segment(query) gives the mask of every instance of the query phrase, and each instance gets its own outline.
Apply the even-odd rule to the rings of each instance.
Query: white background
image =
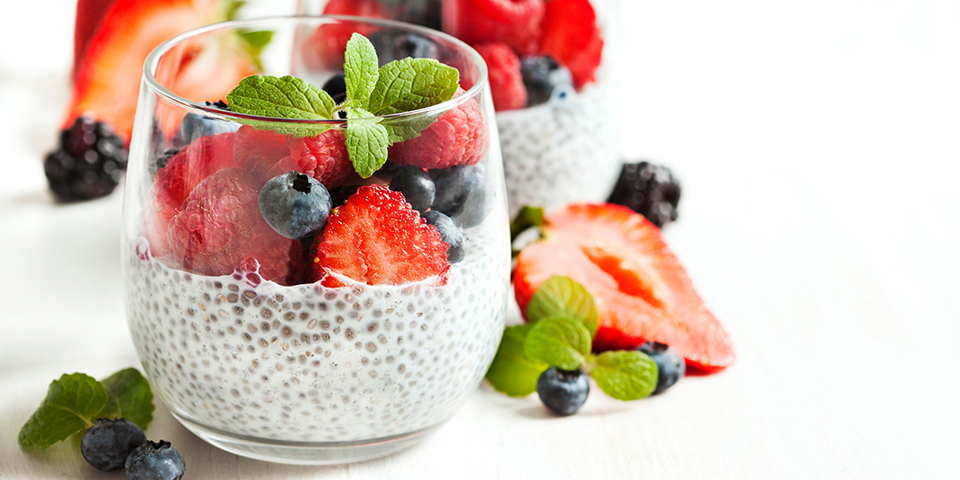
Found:
[[[665,395],[627,405],[594,393],[578,416],[550,419],[535,397],[511,400],[483,386],[453,420],[421,446],[394,457],[339,468],[289,467],[246,460],[211,448],[182,429],[160,405],[147,436],[170,440],[186,457],[189,478],[646,478],[958,478],[955,455],[960,449],[960,414],[957,406],[960,363],[960,188],[960,3],[932,0],[688,1],[622,1],[621,125],[627,157],[652,159],[672,166],[684,183],[680,221],[664,229],[667,239],[688,270],[711,309],[729,327],[740,355],[737,364],[719,375],[685,379]],[[106,478],[82,462],[74,445],[57,446],[40,455],[23,452],[16,444],[17,431],[43,397],[48,383],[64,372],[83,371],[98,377],[138,363],[123,318],[118,251],[120,195],[77,205],[55,206],[46,190],[40,159],[52,145],[68,91],[67,80],[72,48],[72,0],[20,2],[5,0],[0,29],[0,460],[0,478]]]

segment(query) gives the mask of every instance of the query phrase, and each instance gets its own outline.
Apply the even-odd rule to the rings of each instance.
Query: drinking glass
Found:
[[[146,59],[125,187],[122,244],[126,310],[132,338],[151,386],[178,421],[205,441],[230,452],[262,460],[299,464],[336,464],[375,458],[412,446],[451,417],[478,386],[494,356],[503,331],[510,267],[509,229],[501,157],[485,66],[475,50],[447,34],[392,21],[339,17],[276,17],[215,24],[182,34],[158,46]],[[423,140],[454,143],[441,165],[419,165],[457,205],[444,210],[464,232],[463,259],[427,279],[397,284],[369,284],[338,275],[336,283],[309,280],[315,240],[290,240],[274,232],[260,216],[256,201],[260,187],[275,174],[297,170],[326,182],[335,206],[350,203],[358,184],[391,185],[400,160],[417,165],[418,157],[402,156],[402,147]],[[303,151],[321,140],[252,127],[268,120],[282,131],[326,124],[325,141],[341,142],[349,120],[284,120],[242,115],[218,103],[248,73],[297,76],[319,86],[340,72],[346,39],[355,31],[368,35],[377,32],[411,32],[433,41],[438,60],[459,70],[461,93],[450,100],[422,110],[377,117],[380,124],[423,131],[419,137],[391,146],[387,164],[366,180],[352,172],[334,181],[326,174],[318,175],[321,152],[303,161]],[[453,119],[472,118],[469,135],[454,138]],[[270,39],[258,56],[251,56],[250,38]]]

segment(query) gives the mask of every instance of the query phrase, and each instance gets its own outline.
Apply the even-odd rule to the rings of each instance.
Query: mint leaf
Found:
[[[486,378],[494,389],[510,396],[526,396],[536,391],[536,384],[539,377],[550,365],[533,359],[527,356],[524,350],[524,345],[531,325],[517,325],[505,328],[501,342],[493,361],[486,374]]]
[[[385,115],[415,110],[432,106],[451,99],[459,86],[459,73],[455,68],[445,65],[434,59],[418,58],[407,58],[390,62],[379,69],[379,78],[365,108],[375,115]]]
[[[107,405],[101,413],[95,418],[125,418],[145,430],[153,418],[152,414],[154,410],[153,395],[149,384],[143,375],[136,368],[128,368],[119,371],[101,381],[108,397]]]
[[[290,76],[278,77],[254,75],[244,78],[226,97],[231,110],[238,113],[267,117],[287,119],[318,120],[331,119],[336,106],[329,94],[318,87],[308,84],[304,80]],[[303,137],[319,135],[334,125],[286,122],[235,118],[232,120],[265,130],[273,130],[278,133]]]
[[[47,394],[40,406],[27,421],[19,432],[18,440],[22,447],[30,449],[45,449],[91,426],[96,415],[103,410],[107,402],[107,393],[102,385],[90,376],[80,373],[65,374],[50,384]]]
[[[377,54],[371,42],[361,34],[353,33],[350,39],[347,43],[344,55],[344,69],[347,98],[357,107],[364,107],[378,83],[380,72]]]
[[[589,332],[591,340],[598,330],[599,314],[592,296],[583,286],[568,277],[562,276],[553,276],[541,284],[529,302],[527,308],[527,320],[533,324],[543,318],[559,316],[574,318],[582,322]]]
[[[363,178],[367,178],[371,176],[386,162],[389,143],[387,130],[380,122],[380,118],[374,118],[370,112],[359,108],[352,108],[347,111],[346,144],[349,157],[357,173]]]
[[[655,390],[658,379],[658,369],[655,362],[647,355],[638,351],[607,351],[597,357],[597,363],[590,372],[591,376],[602,390],[613,398],[626,401],[639,399],[647,397]]]
[[[435,122],[438,117],[427,115],[417,115],[413,116],[398,118],[384,118],[381,123],[387,130],[391,144],[397,143],[417,137],[427,128]]]
[[[272,39],[273,35],[273,31],[265,30],[261,31],[239,30],[237,34],[258,71],[263,71],[261,59],[261,54],[264,49]]]
[[[513,220],[511,222],[510,226],[511,242],[515,240],[518,235],[529,228],[542,225],[544,217],[544,209],[541,207],[532,207],[528,205],[524,205]]]
[[[590,333],[579,320],[560,316],[545,318],[531,325],[524,347],[525,354],[532,359],[566,370],[574,370],[580,367],[584,363],[585,355],[589,354],[591,346]]]

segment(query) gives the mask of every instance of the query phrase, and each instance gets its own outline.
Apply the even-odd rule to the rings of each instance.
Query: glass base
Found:
[[[263,439],[229,433],[201,425],[171,411],[174,417],[190,431],[208,443],[228,452],[245,457],[263,461],[297,465],[334,465],[359,462],[387,456],[414,446],[439,428],[445,421],[421,430],[394,436],[345,442],[300,442]]]

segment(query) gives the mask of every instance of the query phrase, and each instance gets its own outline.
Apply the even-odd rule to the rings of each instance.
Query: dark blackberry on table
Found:
[[[112,192],[119,183],[127,164],[127,151],[122,140],[114,132],[108,124],[85,117],[78,117],[72,126],[62,131],[58,148],[47,155],[44,161],[44,169],[50,188],[60,202],[70,202],[93,199],[105,196]]]
[[[678,218],[677,208],[681,194],[681,187],[679,181],[667,167],[643,161],[636,163],[628,163],[623,165],[620,176],[607,202],[626,206],[641,214],[651,222],[660,227]]]

